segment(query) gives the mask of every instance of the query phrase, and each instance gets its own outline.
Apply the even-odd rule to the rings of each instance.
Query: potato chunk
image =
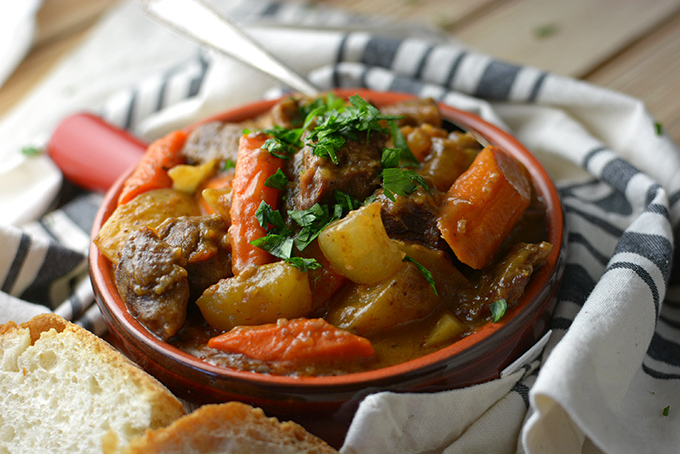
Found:
[[[440,304],[440,300],[422,274],[413,263],[402,262],[399,270],[387,279],[373,285],[356,285],[348,287],[332,306],[325,318],[332,324],[338,327],[362,336],[369,336],[383,330],[425,317],[434,311]]]
[[[440,345],[450,341],[458,336],[466,330],[466,326],[449,311],[444,311],[438,319],[437,322],[427,337],[424,346],[427,347],[435,345]]]
[[[400,251],[395,242],[388,237],[381,220],[379,203],[373,203],[350,212],[345,218],[334,222],[325,228],[319,235],[318,242],[323,253],[337,272],[356,283],[365,284],[375,284],[392,275],[401,266],[404,253]]]
[[[197,188],[208,178],[214,174],[218,160],[211,160],[199,165],[190,165],[182,164],[175,166],[168,171],[168,175],[171,179],[173,183],[173,189],[191,194],[195,193]]]
[[[400,250],[431,273],[437,292],[435,292],[422,273],[415,264],[402,262],[397,272],[377,284],[369,285],[355,285],[345,288],[343,292],[334,298],[326,320],[337,326],[367,336],[383,330],[426,317],[439,307],[444,307],[454,301],[457,292],[469,283],[467,279],[458,271],[444,252],[413,243],[395,242]]]
[[[256,267],[251,267],[233,277],[223,279],[206,290],[196,302],[207,322],[212,326],[226,331],[240,325],[255,325],[275,322],[280,318],[292,319],[309,315],[312,309],[312,297],[306,272],[282,262],[275,262]]]

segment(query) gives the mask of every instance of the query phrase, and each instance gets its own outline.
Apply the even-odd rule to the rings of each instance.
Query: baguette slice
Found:
[[[146,429],[164,427],[185,413],[182,404],[161,384],[101,339],[88,331],[54,314],[44,314],[18,326],[13,321],[0,326],[0,452],[111,453],[117,453],[127,446],[131,439],[144,434]]]
[[[167,427],[153,431],[149,429],[145,436],[132,440],[124,454],[242,454],[257,453],[280,454],[296,453],[317,454],[332,454],[338,452],[322,440],[312,435],[299,425],[293,422],[280,422],[275,418],[266,417],[262,409],[238,402],[230,402],[222,404],[204,405],[190,414],[179,419]]]

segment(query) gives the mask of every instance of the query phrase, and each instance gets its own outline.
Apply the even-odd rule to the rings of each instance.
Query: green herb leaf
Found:
[[[331,215],[328,205],[313,204],[313,206],[306,210],[289,211],[288,214],[302,228],[295,238],[295,244],[299,251],[303,250],[316,239],[325,226],[334,220],[335,216]]]
[[[666,406],[663,410],[663,416],[667,417],[669,415],[670,407],[671,406]]]
[[[290,155],[294,154],[296,150],[293,146],[277,138],[269,138],[263,144],[262,148],[268,151],[272,155],[278,158],[285,159],[290,159]]]
[[[283,143],[289,145],[293,147],[297,147],[301,146],[300,140],[303,132],[303,128],[291,129],[285,128],[277,125],[272,128],[264,130],[263,132],[277,139]]]
[[[558,26],[555,24],[546,24],[536,28],[534,31],[535,36],[539,38],[547,38],[557,34],[558,30]]]
[[[492,322],[497,323],[504,315],[507,309],[507,303],[505,299],[501,299],[494,302],[490,305],[490,308],[492,316]]]
[[[372,194],[364,200],[363,206],[369,205],[370,204],[376,201],[376,197],[375,194]]]
[[[285,226],[282,215],[279,210],[274,210],[270,205],[263,201],[262,200],[256,212],[256,218],[261,227],[265,229],[268,232],[279,234],[283,234],[289,231]]]
[[[315,155],[329,158],[333,163],[338,164],[337,151],[345,144],[347,139],[356,140],[357,132],[364,132],[368,135],[373,131],[387,132],[380,122],[384,120],[392,120],[400,117],[381,114],[378,109],[357,95],[349,97],[350,105],[346,107],[335,99],[327,97],[325,104],[317,103],[308,115],[304,124],[310,126],[315,121],[317,125],[307,137],[307,144]]]
[[[329,211],[327,206],[316,203],[313,206],[305,210],[292,210],[287,213],[296,223],[302,227],[307,227],[318,223],[319,219],[326,219],[329,215]]]
[[[397,148],[386,148],[382,150],[381,159],[381,163],[383,168],[393,168],[399,166],[401,149]]]
[[[432,288],[436,296],[438,296],[438,294],[432,273],[425,267],[418,262],[410,256],[406,255],[403,259],[404,262],[410,262],[414,264],[423,275]]]
[[[320,141],[315,144],[311,145],[313,153],[318,156],[324,157],[328,157],[336,166],[339,162],[337,156],[337,150],[339,150],[346,141],[345,138],[339,136],[335,137],[328,135],[330,136],[324,136]]]
[[[272,175],[265,181],[264,185],[271,188],[283,190],[287,187],[288,179],[284,172],[279,168],[276,173]]]
[[[322,103],[321,104],[317,104],[315,108],[309,111],[305,118],[305,120],[301,129],[304,131],[308,129],[313,123],[318,116],[322,115],[327,110],[327,106]]]
[[[300,269],[302,271],[307,272],[307,271],[321,268],[321,264],[316,260],[312,258],[292,257],[285,260],[290,265]]]
[[[294,242],[292,237],[286,235],[276,234],[267,234],[269,235],[251,241],[250,244],[264,250],[277,257],[283,259],[289,259],[292,255]]]
[[[409,146],[400,129],[396,121],[390,120],[388,123],[390,131],[395,148],[400,149],[400,161],[403,161],[405,166],[418,166],[419,162],[412,153]]]
[[[341,191],[337,190],[335,192],[336,203],[336,207],[340,206],[342,210],[342,214],[337,218],[345,216],[349,211],[357,209],[362,205],[359,200]]]
[[[656,122],[654,123],[655,131],[657,136],[662,136],[663,134],[663,126],[660,122]]]
[[[31,157],[40,156],[38,155],[42,154],[42,150],[40,148],[33,146],[26,146],[21,149],[21,153],[26,156]]]
[[[221,170],[224,171],[233,168],[235,168],[236,164],[236,163],[234,160],[230,159],[226,159],[223,164]]]
[[[398,168],[387,168],[382,170],[383,184],[384,194],[392,201],[396,201],[395,194],[403,196],[406,196],[412,193],[417,187],[419,184],[424,190],[429,190],[429,186],[423,177],[414,171],[410,170],[405,170]]]

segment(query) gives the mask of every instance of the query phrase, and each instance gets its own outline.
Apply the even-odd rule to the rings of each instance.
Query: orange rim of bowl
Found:
[[[129,313],[115,286],[111,264],[92,242],[90,248],[90,268],[101,298],[98,304],[105,304],[110,314],[126,327],[128,335],[160,355],[168,357],[191,368],[232,380],[283,388],[302,386],[316,388],[367,386],[419,371],[423,372],[447,368],[446,364],[456,357],[465,365],[466,358],[475,359],[479,353],[487,351],[479,345],[481,341],[501,336],[504,332],[515,333],[513,328],[524,329],[531,319],[532,311],[543,306],[552,294],[545,295],[544,286],[559,280],[563,267],[562,251],[564,230],[562,209],[557,191],[544,167],[518,140],[506,132],[471,113],[438,103],[444,118],[467,130],[474,130],[490,143],[500,147],[522,162],[531,174],[536,190],[540,193],[548,214],[548,241],[553,244],[553,249],[547,257],[544,265],[534,274],[519,302],[508,311],[500,323],[488,323],[469,335],[439,350],[406,362],[378,369],[335,376],[305,377],[271,375],[234,369],[211,364],[155,337]],[[242,121],[264,113],[279,100],[269,100],[255,102],[228,110],[195,123],[185,129],[189,132],[202,124],[213,121]],[[345,89],[333,91],[340,96],[346,97],[357,94],[378,106],[418,98],[410,94],[387,92],[377,92],[361,89]],[[127,174],[121,176],[107,193],[93,225],[92,236],[93,240],[115,208],[115,201]]]

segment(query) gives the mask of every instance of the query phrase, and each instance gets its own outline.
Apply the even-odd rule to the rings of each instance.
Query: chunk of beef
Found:
[[[211,122],[202,125],[193,130],[187,139],[182,151],[187,160],[188,164],[195,165],[202,164],[215,159],[219,160],[221,169],[223,163],[229,160],[236,162],[239,142],[245,128],[251,128],[254,126],[249,123],[231,123]]]
[[[171,218],[167,220],[158,227],[159,238],[170,245],[181,249],[187,260],[186,267],[190,289],[190,300],[193,301],[199,297],[206,288],[223,278],[232,276],[230,248],[227,232],[228,227],[219,215],[198,216]]]
[[[292,164],[299,179],[287,198],[292,200],[293,205],[292,209],[300,210],[307,209],[316,203],[327,204],[335,202],[335,191],[340,190],[361,201],[373,193],[381,185],[381,153],[386,141],[386,135],[372,132],[368,141],[359,141],[349,140],[337,151],[338,165],[334,164],[329,158],[317,156],[313,153],[311,148],[307,145],[299,152],[299,156],[292,160]]]
[[[381,216],[387,234],[392,238],[406,242],[417,243],[436,249],[445,249],[445,244],[436,225],[437,220],[438,208],[442,194],[433,187],[426,191],[419,185],[414,192],[406,196],[397,195],[394,202],[386,197],[381,189],[376,192],[376,199],[382,203]]]
[[[305,119],[301,116],[300,109],[301,98],[291,96],[280,101],[273,106],[271,110],[272,120],[273,124],[279,126],[289,129],[299,128],[304,120]]]
[[[132,315],[151,332],[163,340],[167,340],[179,331],[186,319],[186,310],[189,298],[189,286],[185,267],[186,259],[181,248],[172,246],[159,239],[155,232],[148,227],[142,227],[130,235],[121,252],[121,259],[115,270],[115,280],[120,295]]]
[[[442,127],[442,121],[441,114],[437,105],[432,98],[425,98],[405,101],[381,108],[382,113],[390,115],[399,115],[405,117],[398,121],[399,126],[409,125],[416,126],[426,123],[436,127]]]
[[[480,318],[490,316],[490,305],[496,301],[504,299],[509,307],[520,299],[528,282],[534,270],[542,265],[545,258],[552,250],[552,246],[548,241],[535,244],[520,243],[511,248],[504,258],[483,271],[479,278],[474,280],[470,286],[462,289],[458,292],[458,303],[454,310],[456,314],[461,320],[474,321]]]

